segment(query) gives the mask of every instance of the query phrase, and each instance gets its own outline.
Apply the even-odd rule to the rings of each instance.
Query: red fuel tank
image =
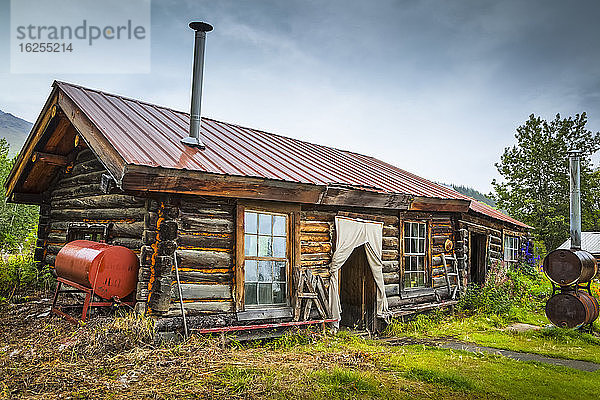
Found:
[[[55,267],[57,276],[73,281],[89,288],[94,289],[94,293],[105,299],[111,299],[116,296],[121,299],[127,296],[136,288],[139,265],[138,257],[128,248],[85,240],[77,240],[67,243],[59,252],[55,261]]]

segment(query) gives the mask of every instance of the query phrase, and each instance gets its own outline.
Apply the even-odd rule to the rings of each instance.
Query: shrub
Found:
[[[22,295],[34,290],[45,289],[49,289],[53,282],[53,278],[48,270],[43,271],[39,271],[35,263],[31,254],[4,254],[0,256],[0,297],[9,299],[17,295]]]
[[[494,263],[490,268],[485,282],[482,286],[469,283],[457,306],[458,310],[468,313],[480,313],[490,315],[498,315],[509,316],[518,308],[524,308],[533,310],[543,307],[543,303],[549,295],[551,290],[550,286],[538,271],[524,268],[522,264],[512,268],[502,263]]]

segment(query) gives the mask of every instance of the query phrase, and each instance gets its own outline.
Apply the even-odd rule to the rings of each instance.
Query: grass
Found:
[[[520,318],[505,318],[495,315],[479,315],[467,316],[459,314],[450,315],[444,314],[421,315],[411,322],[405,323],[397,322],[388,328],[388,335],[405,336],[422,339],[452,339],[475,343],[479,345],[509,350],[533,353],[553,357],[588,361],[600,363],[600,337],[576,330],[564,329],[548,326],[549,322],[541,311],[535,311],[519,310]],[[506,329],[515,322],[521,322],[539,326],[543,329],[524,332],[517,332]]]
[[[84,399],[194,399],[198,398],[273,399],[299,398],[320,400],[329,399],[549,399],[594,398],[600,373],[588,373],[561,367],[521,362],[494,356],[439,349],[420,345],[402,346],[389,346],[376,341],[365,340],[346,332],[335,335],[325,335],[318,332],[290,333],[282,338],[267,342],[222,346],[218,340],[196,337],[180,343],[157,343],[153,341],[151,320],[125,315],[114,318],[96,318],[86,325],[77,327],[57,318],[36,318],[25,320],[22,315],[35,315],[47,307],[47,303],[33,302],[15,305],[4,303],[0,306],[0,399],[54,399],[63,398]]]

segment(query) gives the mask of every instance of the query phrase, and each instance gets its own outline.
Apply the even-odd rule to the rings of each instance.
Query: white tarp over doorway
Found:
[[[343,217],[335,217],[336,237],[336,249],[333,255],[330,270],[331,274],[329,292],[331,310],[333,319],[339,319],[335,326],[339,326],[340,315],[342,311],[340,302],[339,291],[339,276],[338,271],[340,270],[355,248],[364,245],[367,260],[371,269],[377,288],[377,316],[381,317],[385,317],[388,312],[388,305],[384,286],[382,254],[382,239],[383,223]]]

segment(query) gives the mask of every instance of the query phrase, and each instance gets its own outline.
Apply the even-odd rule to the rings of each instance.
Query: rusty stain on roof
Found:
[[[263,178],[319,185],[346,185],[359,189],[437,198],[471,200],[470,208],[475,212],[522,227],[526,225],[488,206],[445,186],[430,181],[372,157],[299,140],[208,118],[202,118],[201,137],[206,147],[205,151],[181,144],[181,139],[188,135],[189,114],[160,106],[63,82],[55,81],[56,85],[77,104],[124,159],[127,164],[198,171],[212,173]]]

